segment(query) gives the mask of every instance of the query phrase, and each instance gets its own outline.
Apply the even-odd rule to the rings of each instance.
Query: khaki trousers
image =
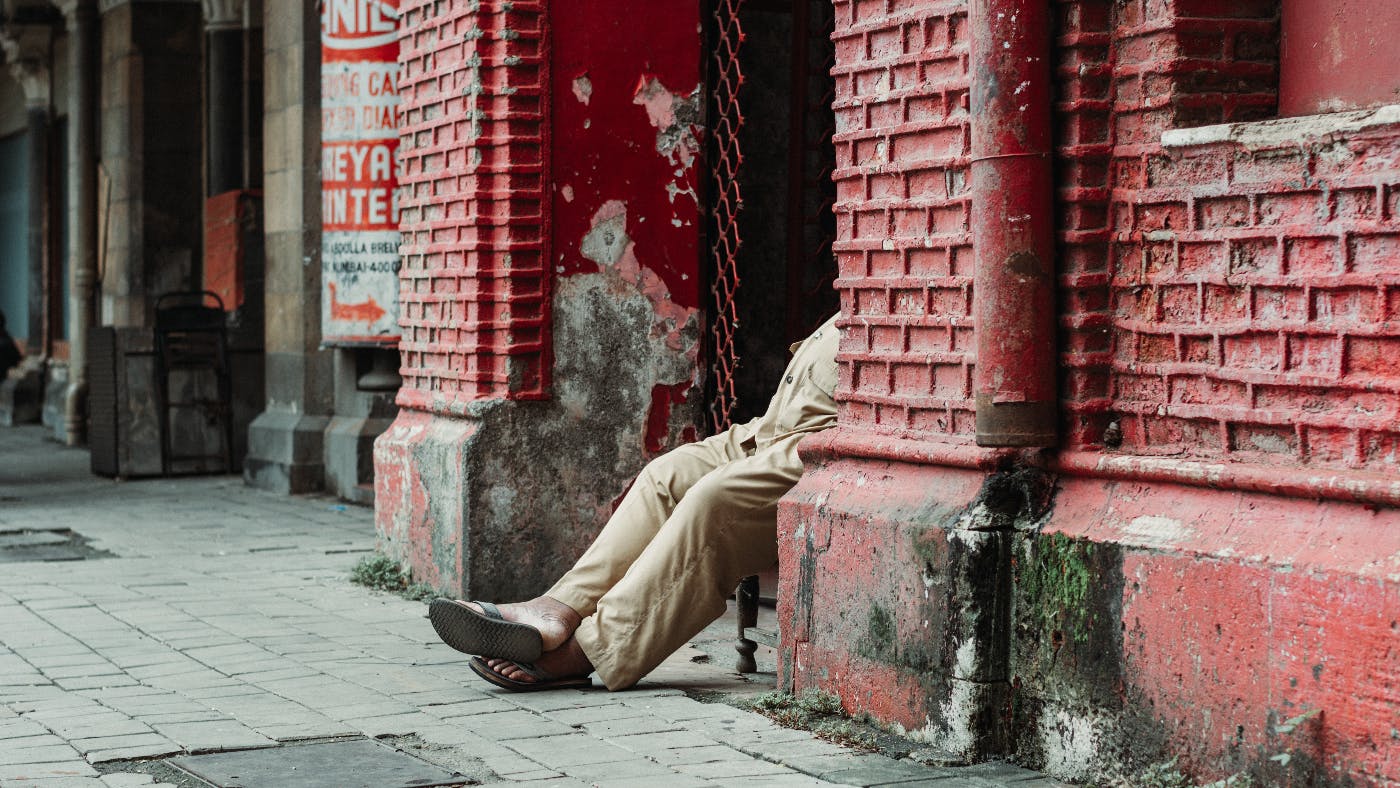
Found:
[[[725,611],[727,599],[740,579],[771,567],[777,558],[776,509],[778,500],[794,486],[803,471],[796,444],[807,432],[789,435],[755,449],[751,424],[733,427],[701,442],[682,446],[652,461],[640,475],[592,546],[546,595],[572,607],[585,618],[574,636],[610,691],[630,687]]]

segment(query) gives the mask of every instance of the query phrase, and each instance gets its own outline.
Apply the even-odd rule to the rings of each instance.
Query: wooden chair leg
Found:
[[[746,629],[757,625],[759,591],[758,576],[749,576],[741,580],[736,590],[737,614],[737,641],[735,647],[739,655],[735,668],[740,673],[753,673],[757,671],[755,656],[757,645],[755,641],[746,637]]]

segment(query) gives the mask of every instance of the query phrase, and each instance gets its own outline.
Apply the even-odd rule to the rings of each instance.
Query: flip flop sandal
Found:
[[[496,606],[488,602],[474,601],[484,612],[479,612],[458,601],[440,598],[432,601],[429,608],[429,617],[438,635],[446,644],[463,653],[532,664],[543,652],[541,633],[533,627],[505,620]]]
[[[587,676],[556,677],[530,664],[514,661],[517,667],[536,679],[534,682],[521,682],[507,677],[490,668],[482,658],[474,657],[469,664],[470,668],[479,676],[493,685],[512,692],[528,692],[559,689],[586,689],[592,687],[592,680]]]

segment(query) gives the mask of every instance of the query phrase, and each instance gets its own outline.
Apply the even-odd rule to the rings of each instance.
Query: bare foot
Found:
[[[561,647],[546,652],[533,664],[536,668],[555,678],[564,678],[589,675],[593,670],[592,665],[574,638],[570,637]],[[487,659],[486,664],[492,670],[509,679],[523,683],[532,683],[537,680],[513,661],[501,659]]]
[[[505,620],[530,626],[538,630],[541,635],[543,652],[551,652],[569,640],[582,619],[578,613],[566,604],[542,595],[526,602],[502,604],[498,605],[502,616]],[[480,607],[469,602],[463,602],[473,609],[480,611]]]

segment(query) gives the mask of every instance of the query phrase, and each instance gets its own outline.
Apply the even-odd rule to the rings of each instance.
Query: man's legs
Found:
[[[726,599],[742,577],[767,569],[776,561],[776,508],[778,500],[792,488],[803,470],[795,449],[800,436],[792,436],[751,456],[724,464],[704,476],[685,493],[662,526],[618,580],[596,600],[593,615],[586,617],[575,632],[576,642],[609,689],[628,688],[726,610]]]
[[[592,615],[600,598],[614,587],[643,552],[694,485],[721,466],[745,458],[748,454],[740,441],[738,428],[731,428],[700,442],[681,446],[653,460],[643,469],[602,531],[579,560],[545,595],[567,605],[584,617]]]
[[[582,557],[546,594],[525,602],[499,605],[499,609],[507,620],[532,626],[540,631],[545,651],[553,650],[567,641],[581,620],[593,613],[597,602],[624,574],[645,548],[690,488],[707,474],[724,464],[748,456],[741,438],[746,433],[743,427],[732,427],[726,431],[696,443],[681,446],[653,460],[644,468],[602,531]]]

